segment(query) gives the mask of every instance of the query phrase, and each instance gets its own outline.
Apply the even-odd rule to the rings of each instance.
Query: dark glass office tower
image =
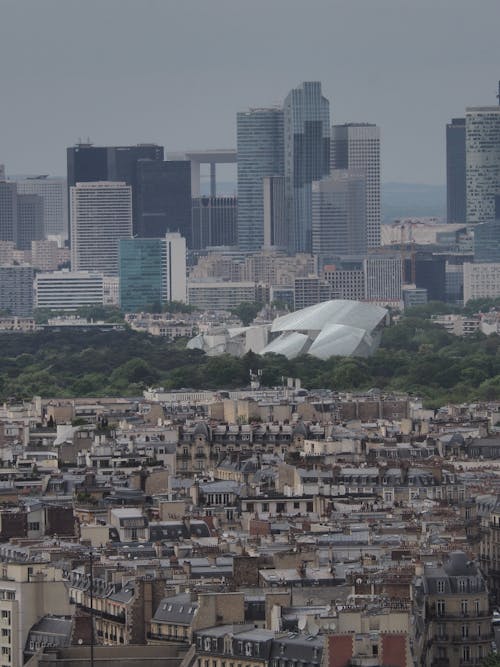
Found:
[[[78,144],[67,149],[67,183],[68,189],[80,182],[114,181],[123,182],[132,187],[132,195],[134,226],[136,219],[136,185],[137,163],[141,160],[157,161],[162,162],[164,157],[164,148],[155,144],[140,144],[133,146],[121,146],[101,147],[88,144]]]
[[[500,263],[500,218],[486,223],[480,223],[474,226],[474,263]]]
[[[454,118],[446,127],[446,167],[447,189],[447,223],[466,223],[466,129],[465,118]]]
[[[17,199],[17,223],[15,229],[15,240],[17,249],[22,250],[31,250],[31,242],[44,239],[44,219],[43,198],[35,194],[18,194]]]
[[[312,242],[312,197],[311,192],[312,182],[320,180],[330,172],[330,124],[329,101],[322,95],[320,82],[304,82],[298,88],[292,89],[284,101],[284,125],[285,171],[290,225],[289,244],[289,252],[311,252]]]
[[[237,196],[202,196],[192,198],[192,250],[203,250],[209,247],[226,246],[235,246],[237,242]]]
[[[67,149],[67,177],[68,187],[74,186],[78,182],[115,181],[125,182],[127,185],[134,186],[137,160],[150,160],[163,161],[164,151],[163,147],[153,144],[141,144],[134,146],[100,147],[89,144],[78,144]]]
[[[187,247],[192,248],[191,217],[191,166],[189,161],[172,161],[138,160],[136,168],[136,180],[134,218],[134,234],[140,237],[153,238],[163,237],[167,232],[178,232],[186,239]]]

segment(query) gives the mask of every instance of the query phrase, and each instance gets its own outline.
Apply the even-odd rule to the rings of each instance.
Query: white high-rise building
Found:
[[[70,189],[71,243],[71,265],[73,271],[96,271],[108,276],[118,276],[119,272],[119,239],[132,238],[132,189],[123,182],[102,181],[78,183]]]
[[[34,292],[35,308],[42,309],[73,311],[86,306],[103,305],[104,301],[104,295],[103,274],[94,272],[62,270],[36,274],[34,282]]]
[[[487,222],[494,220],[496,215],[495,204],[496,198],[500,196],[500,106],[484,107],[467,108],[466,113],[466,220],[467,224]]]
[[[332,171],[338,169],[360,170],[364,172],[366,180],[366,210],[367,242],[368,248],[380,247],[381,223],[380,168],[380,128],[374,124],[364,123],[349,123],[342,125],[334,125],[332,129],[330,166]]]
[[[68,234],[67,188],[65,178],[49,177],[45,175],[38,176],[28,177],[21,180],[17,180],[17,189],[19,194],[33,194],[41,196],[43,201],[43,229],[45,238],[50,235],[57,235],[67,240]]]
[[[177,232],[172,232],[165,235],[166,270],[165,271],[165,301],[173,301],[186,302],[187,296],[186,257],[186,239]]]

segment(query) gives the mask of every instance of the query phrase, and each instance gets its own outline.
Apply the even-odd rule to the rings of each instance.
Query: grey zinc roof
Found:
[[[198,606],[196,602],[192,602],[190,595],[186,593],[183,593],[175,596],[163,598],[156,610],[152,619],[154,622],[182,625],[191,625]]]

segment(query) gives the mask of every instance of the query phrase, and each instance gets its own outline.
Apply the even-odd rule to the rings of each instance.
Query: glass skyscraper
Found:
[[[160,311],[165,298],[165,277],[166,249],[164,239],[152,238],[135,238],[131,239],[121,239],[119,247],[120,301],[120,308],[127,312],[136,312],[151,308]]]
[[[153,307],[159,311],[163,303],[173,301],[186,301],[186,241],[176,232],[166,234],[163,238],[143,238],[121,239],[119,248],[120,308],[128,312],[136,312]]]
[[[237,223],[239,249],[245,252],[255,252],[260,250],[264,243],[264,207],[263,178],[273,176],[282,176],[284,171],[283,111],[279,108],[261,108],[237,113],[237,157],[238,203]]]
[[[156,238],[163,236],[168,232],[178,232],[186,239],[188,247],[192,246],[191,175],[190,161],[176,161],[138,160],[136,168],[136,178],[134,212],[134,233],[141,237]]]
[[[380,128],[374,124],[366,123],[349,123],[342,125],[336,125],[332,126],[331,147],[331,171],[339,169],[360,170],[364,173],[366,180],[366,224],[367,248],[379,247],[381,239],[380,151]]]
[[[466,109],[466,210],[467,224],[489,222],[495,219],[496,209],[496,198],[500,193],[500,106],[493,107],[475,107]]]
[[[291,90],[284,102],[284,146],[288,217],[290,225],[289,232],[289,252],[311,252],[312,244],[312,206],[311,192],[312,182],[320,180],[330,172],[330,122],[329,101],[322,95],[320,82],[304,82],[298,87]]]
[[[314,254],[323,257],[335,258],[346,255],[365,255],[367,250],[366,189],[366,178],[363,170],[333,170],[331,175],[313,183],[312,190],[312,250]]]
[[[446,125],[446,166],[447,188],[447,223],[466,223],[466,133],[465,118],[454,118],[451,122]]]

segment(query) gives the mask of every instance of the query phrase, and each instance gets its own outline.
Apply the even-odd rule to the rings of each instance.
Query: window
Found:
[[[436,607],[436,612],[438,616],[444,616],[446,612],[445,600],[437,600]]]
[[[467,615],[468,613],[468,601],[466,600],[462,600],[461,603],[461,612],[463,615]]]
[[[40,530],[40,523],[38,522],[28,522],[28,530],[31,531],[36,531]]]
[[[467,662],[470,661],[471,654],[470,647],[468,646],[463,646],[462,649],[462,660]]]
[[[445,581],[443,580],[438,580],[437,585],[437,589],[438,593],[444,593],[445,591]]]
[[[468,638],[469,634],[469,629],[468,625],[462,625],[462,638]]]

